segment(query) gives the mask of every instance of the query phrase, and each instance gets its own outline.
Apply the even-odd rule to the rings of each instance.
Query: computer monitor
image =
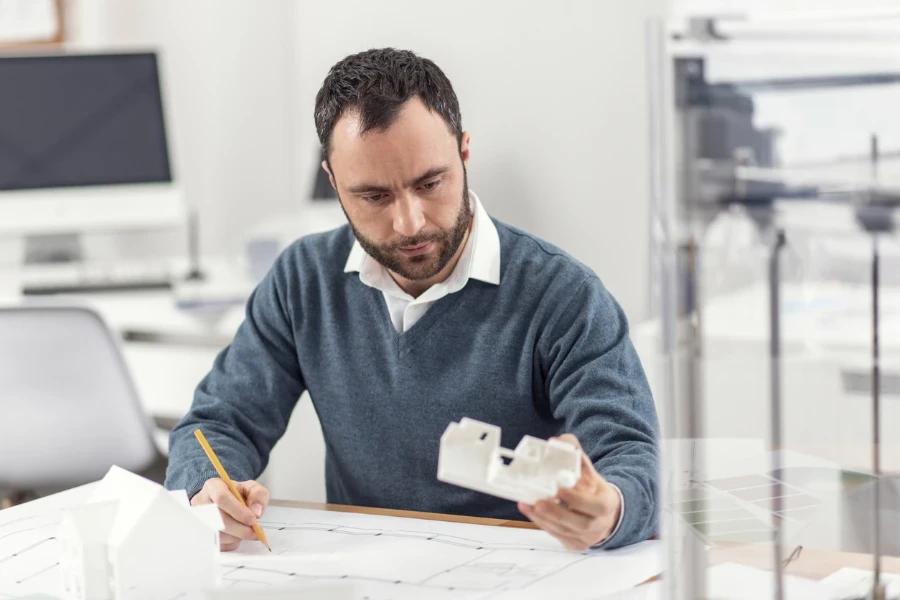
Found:
[[[157,60],[155,53],[110,53],[106,54],[22,55],[0,56],[0,235],[38,235],[162,228],[185,224],[185,209],[181,192],[173,179]]]

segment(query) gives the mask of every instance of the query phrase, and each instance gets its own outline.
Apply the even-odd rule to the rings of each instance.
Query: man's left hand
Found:
[[[619,520],[622,508],[622,502],[618,491],[597,472],[575,436],[571,434],[565,434],[555,439],[573,444],[579,450],[582,460],[582,471],[580,479],[573,488],[560,488],[556,498],[541,500],[532,506],[519,501],[518,507],[521,512],[539,527],[558,539],[567,549],[575,551],[584,551],[604,541],[611,535]]]

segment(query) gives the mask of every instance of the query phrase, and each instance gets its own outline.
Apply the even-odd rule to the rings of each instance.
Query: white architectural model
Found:
[[[556,497],[559,488],[572,488],[581,476],[581,452],[571,444],[557,440],[544,440],[525,435],[513,452],[500,446],[501,428],[465,417],[459,423],[452,422],[441,437],[438,467],[438,480],[510,500],[532,504],[541,499]]]
[[[67,510],[56,534],[63,547],[60,565],[65,589],[73,600],[126,600],[138,592],[141,597],[163,597],[174,592],[212,588],[218,584],[217,556],[219,551],[219,532],[225,527],[216,505],[190,507],[185,491],[169,492],[157,484],[117,467],[112,467],[92,495],[88,504]]]

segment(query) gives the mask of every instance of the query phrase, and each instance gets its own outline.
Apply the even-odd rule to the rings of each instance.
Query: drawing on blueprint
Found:
[[[371,600],[403,600],[426,597],[441,600],[476,599],[481,600],[545,595],[549,589],[571,590],[571,600],[596,596],[596,585],[632,569],[628,586],[657,574],[659,561],[647,559],[656,555],[657,542],[614,552],[570,553],[548,535],[539,531],[355,514],[271,507],[261,521],[275,554],[267,553],[259,543],[245,543],[239,551],[219,555],[221,588],[275,589],[285,585],[343,582],[352,583],[359,597]],[[61,548],[56,532],[63,510],[21,517],[4,523],[0,513],[0,597],[4,599],[34,593],[63,596],[59,563]],[[189,600],[182,595],[163,600]]]

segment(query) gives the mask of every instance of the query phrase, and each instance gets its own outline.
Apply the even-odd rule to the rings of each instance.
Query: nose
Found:
[[[394,204],[393,225],[394,231],[405,237],[412,237],[422,230],[425,224],[425,219],[420,199],[414,194],[407,193],[397,197],[397,199]]]

